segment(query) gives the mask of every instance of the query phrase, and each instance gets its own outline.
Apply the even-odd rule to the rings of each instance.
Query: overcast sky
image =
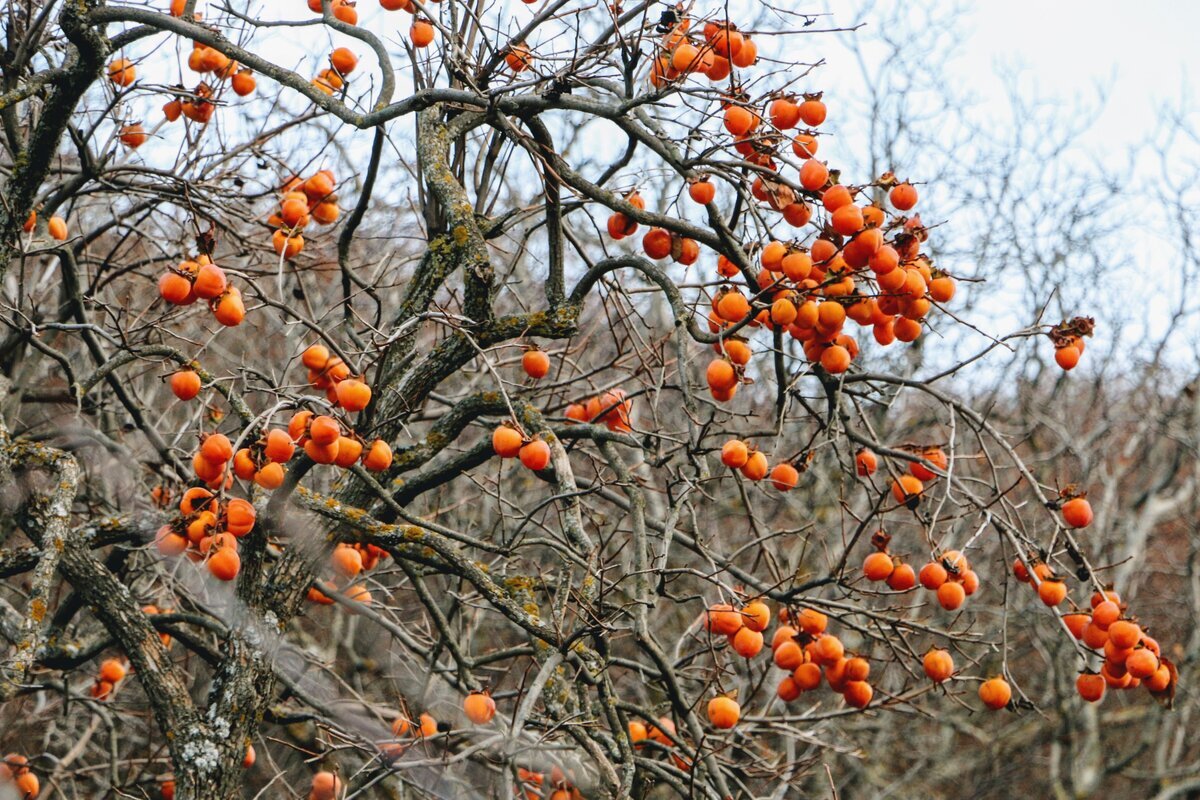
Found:
[[[1194,81],[1200,79],[1200,50],[1195,43],[1195,32],[1200,29],[1200,3],[1193,0],[1148,0],[1134,4],[1112,0],[978,0],[962,3],[952,0],[936,0],[930,5],[961,9],[961,29],[968,35],[959,44],[955,73],[948,78],[962,82],[979,101],[1006,104],[1005,86],[998,73],[1002,67],[1023,67],[1041,94],[1069,99],[1081,95],[1094,95],[1096,85],[1106,87],[1110,99],[1100,127],[1107,142],[1134,143],[1152,134],[1159,108],[1164,102],[1177,103],[1181,97],[1194,96]],[[870,28],[890,6],[890,0],[873,3],[828,0],[827,7],[836,26],[864,24],[861,36],[870,38]],[[839,62],[837,50],[821,49],[830,72],[857,69],[844,55]]]

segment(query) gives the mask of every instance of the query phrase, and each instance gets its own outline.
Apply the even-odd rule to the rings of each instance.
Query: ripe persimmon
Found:
[[[752,630],[748,627],[742,627],[730,639],[730,643],[735,652],[744,658],[752,658],[760,652],[763,646],[763,636],[761,632]]]
[[[956,610],[961,607],[966,597],[966,591],[960,583],[948,580],[942,584],[937,589],[937,598],[939,603],[943,609],[950,611]]]
[[[983,682],[979,689],[979,696],[981,700],[989,709],[998,710],[1006,707],[1010,702],[1012,694],[1009,684],[1003,678],[995,677]]]
[[[979,589],[980,581],[978,574],[973,570],[966,568],[959,577],[959,581],[962,585],[967,596],[971,596]]]
[[[285,463],[291,459],[294,454],[295,446],[293,439],[288,433],[281,429],[271,429],[267,434],[264,441],[263,452],[266,458],[271,462]]]
[[[254,506],[246,500],[239,498],[233,498],[228,501],[225,508],[225,526],[227,531],[237,537],[244,536],[252,530],[256,519],[256,512]]]
[[[912,566],[906,563],[902,563],[895,566],[892,572],[886,580],[888,587],[896,591],[906,591],[915,587],[917,583],[917,576]]]
[[[650,258],[658,260],[670,256],[672,251],[672,238],[669,232],[661,228],[651,228],[643,237],[642,242],[643,250]]]
[[[724,126],[728,132],[736,136],[742,136],[747,134],[755,127],[756,119],[754,114],[743,106],[731,105],[725,110],[724,119]]]
[[[818,98],[814,97],[805,99],[798,107],[798,113],[801,120],[811,127],[817,127],[825,121],[827,114],[827,109],[824,103]]]
[[[752,353],[749,345],[742,339],[735,337],[730,337],[719,343],[719,347],[723,350],[731,362],[738,366],[744,366],[748,364]]]
[[[107,69],[107,74],[109,79],[115,86],[124,87],[132,85],[136,78],[136,68],[130,60],[123,58],[117,58],[110,62]]]
[[[272,246],[276,253],[285,259],[291,259],[303,251],[305,244],[303,237],[298,234],[290,236],[282,230],[275,230],[272,236]]]
[[[393,455],[390,447],[383,439],[376,439],[371,444],[363,458],[363,466],[367,469],[373,471],[384,471],[390,467],[393,459]]]
[[[849,681],[845,683],[842,694],[848,705],[858,709],[866,708],[870,703],[873,698],[873,689],[870,684],[865,681]]]
[[[520,446],[518,455],[523,465],[527,468],[536,472],[547,468],[551,460],[551,449],[547,443],[538,437]]]
[[[789,625],[783,624],[778,627],[772,637],[771,644],[772,650],[777,650],[780,646],[786,642],[793,641],[795,636],[800,632],[797,629]]]
[[[923,667],[927,676],[935,683],[942,683],[952,676],[954,669],[953,659],[950,653],[945,649],[931,648],[923,658]]]
[[[1105,600],[1093,607],[1091,621],[1099,627],[1107,631],[1111,625],[1119,620],[1121,615],[1121,611],[1120,607],[1116,602],[1109,600]]]
[[[337,456],[334,460],[334,464],[343,469],[348,469],[354,465],[362,454],[362,443],[357,439],[350,437],[337,437]]]
[[[718,634],[729,636],[734,634],[743,626],[744,622],[743,616],[727,604],[717,604],[710,607],[707,612],[706,623],[708,630]]]
[[[851,362],[851,355],[846,348],[838,344],[834,344],[825,348],[820,355],[820,364],[825,371],[831,374],[840,374],[845,372],[849,369]]]
[[[1075,497],[1063,503],[1061,509],[1064,520],[1073,528],[1078,529],[1089,526],[1094,518],[1093,512],[1087,499],[1083,497]]]
[[[468,719],[475,725],[482,725],[491,721],[496,711],[496,704],[493,698],[488,693],[476,691],[471,693],[464,699],[463,708]]]
[[[1170,686],[1172,679],[1172,670],[1165,664],[1160,664],[1157,670],[1150,676],[1144,679],[1144,684],[1148,690],[1155,693],[1164,691]]]
[[[746,463],[749,458],[750,454],[749,450],[745,442],[734,439],[725,443],[721,452],[721,460],[724,465],[734,469],[740,469]]]
[[[706,40],[718,55],[728,58],[737,54],[741,49],[744,42],[742,34],[735,29],[728,22],[722,23],[713,22],[711,31],[706,25],[705,36]]]
[[[782,258],[780,266],[784,274],[788,279],[798,283],[803,281],[811,275],[813,270],[813,260],[810,254],[802,250],[791,250]]]
[[[949,461],[944,451],[939,447],[923,449],[918,455],[943,472],[949,467]],[[937,473],[933,472],[923,463],[913,460],[909,465],[909,472],[920,481],[925,482],[934,480],[938,477]]]
[[[214,317],[221,324],[228,327],[235,327],[243,321],[245,316],[245,308],[240,291],[235,287],[231,286],[218,298],[210,302]]]
[[[791,99],[784,96],[775,100],[770,104],[768,112],[773,125],[780,130],[786,130],[795,127],[800,120],[800,111],[798,105]]]
[[[252,71],[244,68],[236,72],[231,79],[231,87],[238,96],[244,97],[248,96],[254,92],[256,88],[256,80]]]
[[[940,303],[945,303],[950,301],[954,296],[956,289],[956,285],[954,279],[947,275],[941,275],[929,282],[928,290],[931,298]]]
[[[877,551],[868,555],[864,561],[863,570],[864,576],[869,580],[876,582],[887,580],[891,575],[895,566],[891,556],[884,552]]]
[[[50,237],[58,241],[65,241],[68,236],[68,230],[65,220],[59,216],[52,216],[47,223],[47,231]]]
[[[1057,347],[1055,351],[1055,360],[1059,367],[1067,371],[1073,369],[1078,363],[1081,356],[1081,351],[1076,345],[1065,345],[1067,346]]]
[[[706,178],[691,182],[688,188],[689,197],[695,202],[701,205],[706,205],[715,199],[716,189],[714,184]]]
[[[287,431],[290,437],[298,444],[303,444],[308,438],[310,425],[315,416],[311,410],[303,409],[296,412],[289,421]]]
[[[202,387],[201,377],[193,370],[185,369],[172,374],[169,381],[172,393],[180,400],[187,401],[197,397]]]
[[[119,132],[119,139],[122,144],[132,149],[139,147],[147,141],[148,137],[144,128],[140,123],[132,123],[122,126]]]
[[[357,25],[358,17],[357,11],[352,0],[331,0],[330,4],[331,12],[335,18],[349,25]]]
[[[342,789],[342,782],[334,773],[322,770],[318,772],[313,776],[310,793],[310,800],[335,800]]]
[[[711,699],[707,706],[708,719],[713,726],[720,729],[731,729],[736,725],[740,717],[740,706],[736,701],[727,696],[719,696]]]
[[[714,308],[721,319],[733,323],[740,322],[750,314],[751,308],[749,301],[740,291],[733,290],[721,293],[714,304]]]
[[[494,452],[503,458],[512,458],[517,457],[524,442],[524,438],[519,431],[509,424],[502,424],[495,429],[492,436],[492,441]]]
[[[284,468],[278,463],[271,462],[263,465],[255,472],[253,479],[256,485],[268,490],[273,490],[282,485],[284,478]]]
[[[1038,585],[1038,593],[1039,597],[1044,604],[1051,607],[1059,605],[1066,598],[1067,592],[1067,588],[1064,581],[1054,578],[1047,578]]]
[[[824,664],[833,664],[844,656],[844,646],[839,638],[831,634],[825,633],[817,637],[813,642],[813,648],[814,658]]]
[[[677,730],[673,721],[668,717],[659,717],[656,724],[651,726],[648,731],[648,736],[650,739],[668,747],[673,746]]]
[[[914,510],[919,503],[924,489],[923,483],[914,476],[902,474],[892,481],[892,494],[896,502]]]
[[[331,200],[317,203],[310,208],[310,214],[313,220],[324,225],[330,225],[337,221],[340,215],[340,211],[339,207],[335,201]]]
[[[802,186],[809,191],[820,191],[828,181],[829,171],[826,165],[813,157],[804,162],[799,172],[799,179]]]
[[[738,374],[733,364],[728,359],[720,358],[711,361],[706,369],[706,380],[710,388],[715,391],[726,390],[738,384]]]
[[[779,683],[777,689],[777,696],[785,702],[790,702],[799,698],[804,690],[792,675],[787,675]]]
[[[1098,649],[1103,647],[1107,643],[1108,637],[1107,631],[1094,624],[1093,622],[1089,622],[1083,629],[1081,638],[1084,644],[1094,649]]]
[[[348,412],[354,413],[364,410],[370,403],[372,392],[369,386],[361,380],[354,378],[347,378],[336,383],[336,389],[338,404]]]
[[[26,771],[16,777],[14,781],[15,786],[19,794],[19,800],[33,800],[38,797],[40,790],[40,782],[36,774],[30,771]]]
[[[757,61],[758,50],[756,43],[751,40],[748,36],[743,35],[743,40],[742,47],[730,55],[730,60],[733,65],[742,68],[746,68],[754,65]]]
[[[783,207],[782,212],[785,221],[790,225],[794,227],[801,227],[807,224],[811,220],[812,214],[812,209],[808,204],[802,201],[795,201]]]
[[[517,43],[511,46],[505,54],[505,63],[512,72],[517,73],[523,72],[530,66],[532,59],[532,55],[530,49],[526,45]]]
[[[870,674],[870,663],[864,658],[856,656],[847,659],[843,669],[843,676],[845,680],[855,682],[867,681]]]
[[[328,465],[336,462],[339,450],[340,436],[327,444],[323,444],[311,438],[304,443],[303,448],[306,455],[316,463]]]
[[[1148,648],[1143,647],[1134,650],[1125,660],[1125,667],[1131,676],[1138,679],[1146,679],[1153,675],[1158,669],[1160,664],[1158,656]]]
[[[541,379],[547,375],[551,367],[549,356],[541,350],[534,347],[525,351],[522,357],[522,368],[529,377],[535,379]]]
[[[159,277],[158,288],[160,296],[169,303],[176,305],[186,305],[195,301],[195,296],[192,290],[192,282],[182,275],[169,271]]]
[[[126,667],[120,660],[110,658],[101,663],[98,673],[100,679],[114,685],[118,683],[125,678],[127,671]]]
[[[808,663],[803,663],[796,667],[792,675],[793,679],[802,691],[810,691],[819,687],[823,677],[822,671],[818,665],[809,661]]]
[[[1078,694],[1087,702],[1099,702],[1103,697],[1107,683],[1101,674],[1088,672],[1084,672],[1077,677],[1076,684]]]
[[[831,214],[831,225],[835,231],[845,236],[851,236],[863,229],[864,221],[861,208],[853,204],[848,204],[840,207]]]
[[[421,19],[414,19],[409,32],[410,39],[415,47],[420,48],[424,48],[430,45],[433,41],[435,37],[435,29],[428,21]]]
[[[345,76],[353,72],[358,63],[358,57],[349,49],[345,47],[338,47],[330,53],[329,60],[331,65],[340,75]]]
[[[780,491],[789,491],[797,485],[799,478],[799,472],[794,466],[788,463],[779,463],[770,471],[770,479],[774,488]]]
[[[804,651],[797,642],[789,640],[780,643],[778,647],[773,650],[773,661],[778,667],[788,670],[794,670],[804,663]]]
[[[1138,624],[1128,620],[1119,620],[1109,625],[1107,631],[1110,641],[1117,647],[1128,649],[1134,648],[1142,638],[1142,631]]]
[[[1064,614],[1063,620],[1067,628],[1076,639],[1082,639],[1086,626],[1091,622],[1091,618],[1087,614],[1079,613]]]
[[[328,170],[320,170],[303,181],[298,187],[313,203],[318,202],[333,194],[335,187],[335,181],[333,173]]]
[[[234,453],[233,460],[233,471],[235,476],[246,481],[252,479],[258,467],[251,450],[248,448],[242,448]]]
[[[229,461],[233,455],[232,442],[223,434],[215,433],[205,437],[201,445],[199,452],[202,457],[208,461],[223,464]]]
[[[353,585],[346,588],[344,592],[347,599],[356,603],[364,605],[371,605],[373,601],[372,595],[363,585]]]
[[[917,190],[910,183],[900,183],[893,187],[889,193],[889,199],[892,205],[899,210],[904,211],[910,210],[916,205],[918,198]]]
[[[877,458],[874,453],[867,449],[860,449],[855,457],[856,471],[859,476],[869,476],[874,474],[878,466]]]
[[[214,263],[206,263],[198,267],[193,282],[193,291],[198,298],[210,300],[219,296],[226,291],[228,284],[224,271]]]
[[[337,442],[341,434],[341,428],[336,419],[327,415],[319,415],[311,418],[307,428],[308,437],[318,445],[329,445]]]
[[[344,578],[351,579],[357,576],[363,570],[363,562],[361,553],[352,546],[345,544],[339,544],[334,549],[331,555],[331,563],[333,571]]]
[[[235,579],[240,569],[240,558],[235,548],[229,547],[221,547],[209,555],[207,565],[209,572],[218,579],[227,582]]]
[[[753,600],[745,605],[741,610],[744,626],[758,632],[764,631],[768,627],[771,617],[770,609],[765,602],[758,600]]]
[[[768,461],[765,455],[760,451],[754,451],[750,455],[740,471],[745,478],[755,482],[760,481],[767,476],[769,467]]]

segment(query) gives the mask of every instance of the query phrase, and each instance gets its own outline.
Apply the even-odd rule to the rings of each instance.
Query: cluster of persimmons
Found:
[[[294,177],[286,182],[281,193],[279,210],[268,218],[268,224],[275,228],[272,238],[272,245],[276,253],[287,260],[293,258],[304,249],[305,241],[301,233],[312,220],[323,225],[332,225],[340,216],[335,189],[335,174],[326,168],[305,179]]]
[[[25,756],[15,753],[6,754],[0,764],[0,787],[7,787],[16,792],[19,800],[33,800],[39,796],[40,788],[40,781],[35,773],[31,771],[28,765],[28,760]]]
[[[716,256],[720,287],[706,297],[708,330],[721,336],[704,378],[716,401],[732,402],[754,354],[750,338],[756,330],[781,331],[801,343],[805,357],[825,378],[843,375],[860,359],[860,346],[847,323],[868,329],[879,346],[918,341],[935,309],[953,300],[957,281],[922,251],[930,234],[917,213],[918,189],[888,172],[860,185],[843,182],[843,173],[817,157],[828,112],[822,93],[770,93],[753,102],[743,88],[759,57],[756,41],[729,22],[709,21],[696,31],[687,17],[671,24],[655,44],[648,81],[662,94],[697,76],[730,87],[711,126],[752,178],[749,195],[781,227],[744,244],[739,259]],[[216,431],[201,436],[192,464],[198,484],[183,491],[173,518],[154,536],[158,552],[203,563],[217,580],[232,581],[240,574],[239,540],[254,530],[257,511],[248,499],[230,496],[238,479],[247,493],[280,488],[298,449],[318,464],[383,471],[393,463],[390,446],[380,438],[369,442],[356,434],[349,418],[371,404],[372,388],[324,345],[315,344],[301,355],[311,385],[325,396],[308,398],[283,429],[258,420],[235,439]],[[786,703],[826,687],[854,708],[867,708],[875,696],[870,658],[847,651],[823,612],[782,605],[770,642],[772,662],[783,672],[775,692]],[[1067,631],[1104,661],[1098,671],[1083,671],[1076,686],[1083,699],[1097,702],[1108,688],[1125,689],[1143,685],[1156,694],[1173,689],[1175,669],[1113,591],[1095,592],[1086,610],[1074,606],[1059,617]],[[897,593],[924,588],[950,613],[980,589],[980,577],[961,550],[941,551],[918,569],[890,551],[891,537],[879,531],[862,563],[862,577]],[[280,188],[279,205],[268,218],[274,251],[285,260],[301,254],[308,224],[332,225],[340,216],[334,173],[324,168],[304,178],[293,176]],[[243,98],[256,90],[255,75],[215,49],[195,42],[186,65],[203,78],[193,90],[180,89],[163,108],[165,118],[207,124],[218,108],[223,83]],[[157,283],[162,300],[181,307],[203,299],[219,324],[236,327],[247,315],[241,293],[208,252],[169,268]],[[742,659],[755,659],[764,649],[773,611],[763,599],[752,598],[738,607],[721,602],[706,609],[703,627]],[[370,604],[372,595],[354,580],[389,555],[371,544],[338,544],[329,560],[335,579],[317,583],[307,593],[313,603],[329,604],[339,588],[349,600]],[[720,449],[722,463],[753,483],[766,480],[781,493],[797,487],[804,467],[802,456],[775,462],[746,439],[731,438]],[[932,483],[949,475],[950,457],[940,446],[915,448],[889,485],[897,507],[917,510]],[[551,466],[552,446],[512,419],[494,428],[491,441],[496,454],[538,472]],[[566,420],[632,432],[632,399],[616,387],[566,407]],[[646,257],[689,267],[703,256],[699,242],[662,227],[651,227],[639,240]],[[1067,584],[1044,560],[1031,556],[1013,563],[1015,577],[1034,586],[1041,602],[1055,609],[1071,601]],[[390,758],[449,729],[426,712],[414,721],[402,714],[391,727],[396,740],[382,748]],[[1077,318],[1051,330],[1057,364],[1067,371],[1078,363],[1092,321]],[[338,47],[311,83],[328,96],[341,92],[359,63],[351,49]],[[632,721],[627,733],[640,750],[652,741],[671,751],[680,741],[671,719]],[[409,0],[379,0],[382,8],[414,14],[408,38],[422,49],[435,41],[436,27]],[[719,692],[707,700],[707,720],[716,729],[732,729],[742,717],[736,693]],[[920,659],[928,680],[940,684],[960,677],[949,649],[930,647]],[[0,768],[0,781],[12,781],[28,798],[38,795],[38,782],[21,757],[9,754]],[[1092,524],[1092,510],[1084,495],[1065,493],[1058,507],[1066,527],[1077,531]],[[471,725],[488,725],[497,714],[496,702],[487,690],[467,693],[462,710]],[[105,700],[127,675],[125,662],[110,658],[101,664],[91,695]],[[1013,691],[1003,675],[980,681],[979,700],[989,709],[1010,707]],[[696,172],[685,177],[688,199],[700,207],[718,202],[715,176]],[[169,387],[182,402],[196,398],[205,386],[195,364],[172,374]],[[333,800],[345,789],[336,772],[319,771],[313,777],[309,800]],[[520,361],[527,378],[536,381],[548,376],[553,364],[546,353],[530,345]],[[107,80],[120,91],[136,84],[137,67],[123,56],[108,63]],[[641,225],[628,214],[616,210],[607,218],[607,233],[614,242],[635,236]],[[523,43],[506,48],[503,61],[514,74],[530,68],[535,54]],[[353,0],[333,0],[326,5],[335,20],[355,26],[359,17]],[[542,797],[545,775],[521,769],[519,790],[528,798]],[[857,475],[869,480],[880,468],[880,457],[865,448],[854,457]],[[140,122],[123,124],[118,139],[128,148],[139,148],[149,137]],[[571,783],[560,773],[549,776],[553,800],[573,797]],[[65,220],[52,216],[46,230],[57,241],[68,237]],[[794,176],[784,180],[782,161],[788,151],[800,162]],[[643,211],[647,202],[636,187],[620,199]],[[171,14],[183,15],[183,0],[171,0]],[[323,13],[322,0],[306,0],[311,11]],[[171,781],[161,784],[163,798],[174,797]],[[675,764],[684,770],[691,765],[676,752]],[[32,232],[37,214],[30,212],[25,229]]]
[[[187,553],[192,560],[205,562],[210,572],[220,580],[233,581],[240,569],[237,540],[254,529],[255,508],[247,499],[224,497],[235,477],[269,491],[280,487],[285,479],[285,466],[300,448],[316,463],[349,468],[360,462],[367,470],[384,471],[392,464],[392,451],[382,438],[366,443],[344,419],[303,408],[291,416],[286,429],[265,426],[257,438],[238,447],[225,434],[216,432],[205,435],[193,457],[193,470],[203,485],[187,489],[179,504],[179,517],[161,528],[155,538],[160,553],[173,556]],[[371,388],[360,378],[352,376],[343,359],[331,353],[324,345],[314,344],[301,355],[312,387],[325,391],[327,405],[346,414],[361,412],[371,400]],[[376,547],[335,549],[333,560],[334,571],[344,577],[353,578],[365,566],[372,567],[384,553]],[[171,389],[182,400],[190,400],[200,392],[202,380],[194,369],[186,368],[171,376]],[[354,587],[350,598],[369,603],[370,597],[364,588]],[[309,597],[317,602],[332,602],[314,587]]]
[[[760,263],[748,293],[732,284],[743,270],[724,255],[717,256],[718,273],[726,282],[710,299],[709,330],[716,334],[737,326],[713,346],[718,355],[706,368],[706,380],[716,401],[732,400],[753,352],[744,331],[780,329],[802,342],[806,357],[830,376],[846,372],[860,355],[857,341],[844,331],[847,319],[871,330],[878,345],[916,341],[931,310],[955,297],[956,281],[921,252],[929,234],[918,216],[908,214],[918,205],[918,189],[888,172],[867,185],[844,185],[840,174],[816,158],[827,110],[820,94],[767,96],[764,114],[740,95],[729,95],[723,107],[723,123],[737,153],[758,168],[751,194],[792,228],[812,227],[809,235],[770,239],[744,249]],[[868,659],[847,653],[838,638],[826,631],[827,618],[817,610],[802,609],[789,626],[787,607],[770,642],[776,665],[787,671],[777,687],[780,698],[789,702],[825,683],[854,707],[867,707],[873,696]],[[1097,596],[1101,614],[1074,612],[1062,618],[1075,636],[1105,655],[1101,671],[1081,673],[1079,688],[1084,699],[1098,700],[1106,686],[1124,688],[1144,682],[1154,692],[1166,690],[1174,669],[1159,656],[1157,643],[1126,617],[1117,600]],[[696,37],[685,19],[666,34],[651,73],[652,84],[661,90],[698,72],[716,83],[757,62],[755,44],[730,24],[709,22]],[[961,550],[942,551],[917,569],[889,550],[890,537],[881,530],[873,538],[861,571],[865,579],[899,593],[923,587],[945,611],[957,611],[980,587],[980,577]],[[707,630],[725,636],[732,650],[748,660],[760,653],[771,614],[765,602],[755,599],[740,609],[718,603],[708,610]],[[797,487],[807,454],[773,463],[755,444],[734,437],[721,447],[721,461],[751,482],[766,481],[783,493]],[[941,446],[908,448],[905,470],[894,472],[890,492],[898,507],[917,510],[931,483],[948,474],[951,459]],[[629,430],[631,404],[620,389],[568,406],[564,416],[575,422],[605,421],[612,429]],[[656,226],[643,235],[641,246],[648,258],[692,265],[701,257],[700,244],[690,238]],[[510,422],[495,429],[492,446],[501,457],[519,457],[533,470],[549,464],[549,449]],[[1078,318],[1051,329],[1058,365],[1073,368],[1093,327],[1090,319]],[[1036,561],[1033,579],[1019,571],[1017,577],[1034,583],[1042,603],[1055,608],[1067,599],[1066,584],[1042,561]],[[715,695],[706,706],[710,722],[717,728],[733,728],[741,716],[735,693]],[[932,646],[921,659],[928,679],[941,684],[957,675],[950,651]],[[1067,528],[1082,529],[1093,521],[1085,496],[1064,495],[1058,507]],[[977,694],[988,709],[1008,707],[1013,691],[1003,675],[982,680]],[[778,178],[777,148],[786,141],[802,163],[797,176],[799,191]],[[617,241],[636,235],[640,225],[631,215],[616,210],[607,217],[607,234]],[[694,203],[705,205],[716,201],[716,186],[708,175],[689,176],[687,194]],[[857,474],[867,479],[879,469],[880,457],[864,447],[854,457]],[[635,741],[654,736],[653,727],[634,722],[629,730]],[[637,210],[647,208],[641,192],[634,188],[621,198]],[[541,378],[549,367],[525,367],[532,378]]]

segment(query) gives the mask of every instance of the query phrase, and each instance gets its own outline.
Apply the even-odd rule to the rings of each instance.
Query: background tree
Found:
[[[1099,307],[1077,276],[1113,255],[1121,191],[1065,155],[1077,132],[1018,107],[1029,134],[989,143],[957,96],[917,92],[942,18],[870,11],[895,55],[878,74],[864,57],[866,136],[837,137],[839,105],[822,96],[816,43],[864,42],[825,19],[756,3],[748,9],[571,3],[298,2],[263,12],[243,7],[20,0],[6,9],[0,258],[5,280],[3,483],[0,698],[11,791],[44,796],[744,797],[942,793],[969,785],[978,796],[1194,791],[1197,753],[1184,693],[1197,651],[1195,379],[1143,339],[1115,377],[1084,343]],[[1189,130],[1183,114],[1165,123],[1155,195],[1183,264],[1171,331],[1185,330],[1194,258],[1184,212],[1196,188],[1172,152]],[[1018,280],[1012,331],[989,331],[990,286]],[[1011,168],[1018,146],[1061,168],[1027,176]],[[952,120],[962,139],[933,135]]]

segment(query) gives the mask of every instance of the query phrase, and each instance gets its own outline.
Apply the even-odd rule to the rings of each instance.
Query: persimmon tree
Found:
[[[1055,370],[1073,371],[1097,325],[1082,309],[1008,333],[991,332],[968,358],[908,360],[982,324],[955,313],[968,268],[935,257],[937,237],[955,224],[924,209],[922,175],[842,171],[835,99],[821,93],[821,19],[761,6],[571,3],[290,2],[259,9],[216,4],[19,1],[8,6],[1,111],[5,157],[0,230],[5,289],[2,578],[4,777],[17,792],[195,798],[246,796],[777,797],[834,777],[813,767],[853,743],[859,719],[973,713],[980,728],[1038,712],[1042,667],[1018,643],[1036,625],[1078,687],[1073,711],[1124,689],[1129,703],[1171,704],[1178,674],[1152,618],[1123,600],[1117,553],[1097,563],[1090,488],[971,399],[959,376],[1036,339]]]

